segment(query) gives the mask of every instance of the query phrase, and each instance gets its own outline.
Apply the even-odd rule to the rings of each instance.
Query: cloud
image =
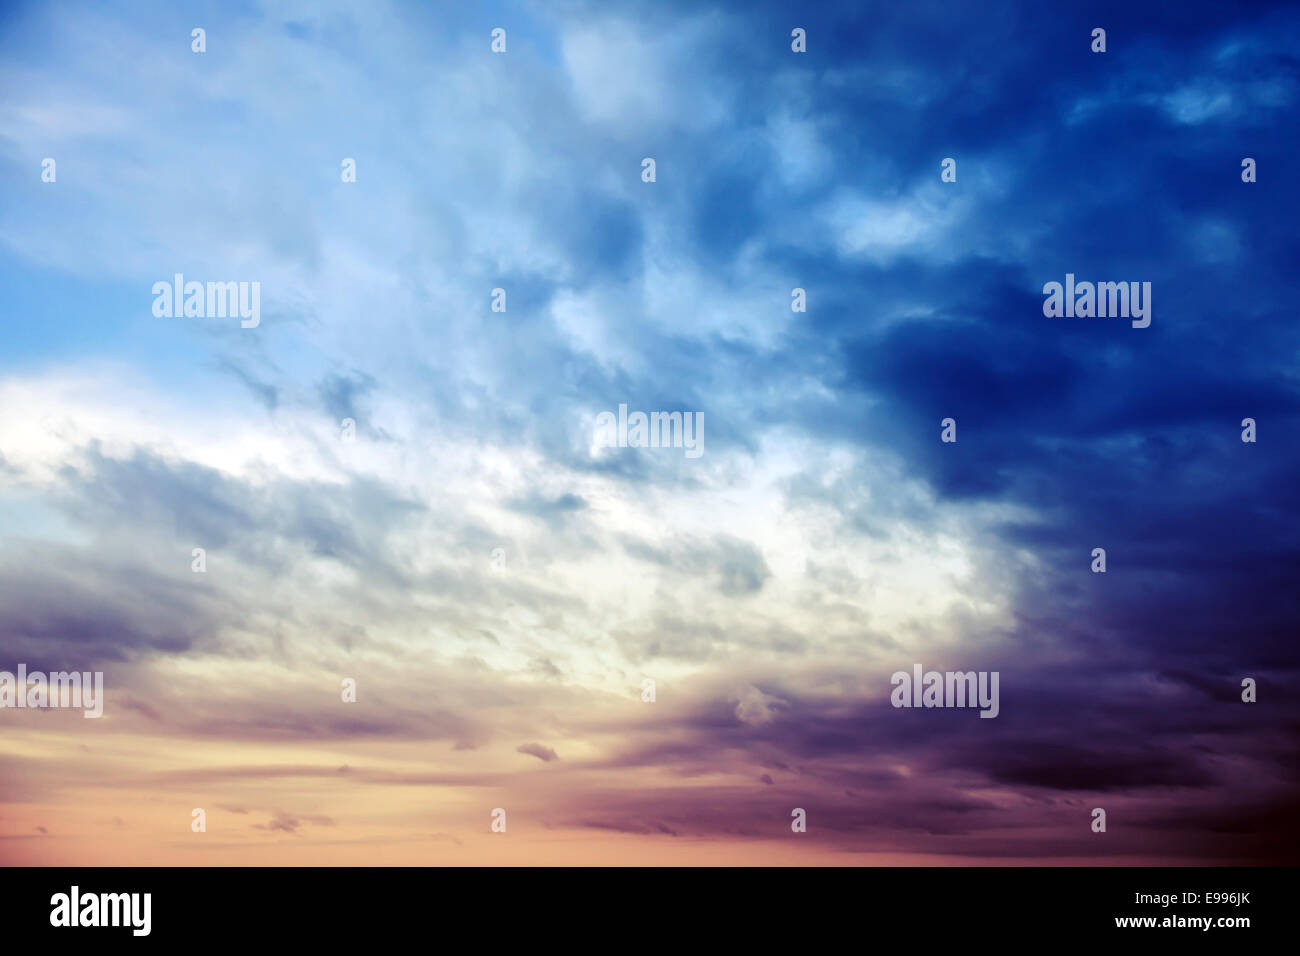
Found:
[[[297,836],[305,823],[317,826],[334,826],[334,821],[327,816],[297,816],[280,811],[276,811],[272,819],[265,824],[252,824],[253,829],[260,829],[272,832],[282,832]]]
[[[524,754],[534,756],[546,763],[559,759],[558,755],[555,750],[537,743],[529,743],[517,747],[516,752]]]
[[[787,702],[776,697],[768,695],[754,686],[747,686],[736,695],[735,717],[743,723],[755,727],[760,727],[773,721],[786,706]]]

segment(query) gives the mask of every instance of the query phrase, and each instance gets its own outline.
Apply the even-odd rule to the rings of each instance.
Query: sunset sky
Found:
[[[1298,862],[1300,619],[1300,174],[1300,10],[1294,4],[786,3],[4,3],[0,26],[0,671],[103,671],[107,698],[99,720],[68,709],[0,709],[0,863],[128,865],[397,864],[1186,864]],[[891,707],[891,674],[924,669],[1000,672],[1000,713]],[[1043,316],[1043,284],[1079,279],[1152,282],[1153,322]],[[185,279],[261,283],[261,320],[155,316],[152,286]],[[619,408],[703,414],[703,450],[596,446],[596,417]]]

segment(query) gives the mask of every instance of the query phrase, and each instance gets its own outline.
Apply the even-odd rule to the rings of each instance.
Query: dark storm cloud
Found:
[[[230,609],[179,579],[141,569],[119,555],[97,557],[75,549],[48,546],[29,552],[20,563],[13,554],[0,557],[0,602],[7,609],[0,627],[0,660],[24,661],[31,670],[77,670],[114,661],[121,662],[143,652],[182,654],[209,633],[210,628],[236,619]],[[183,556],[188,574],[188,554]]]
[[[254,484],[187,461],[173,461],[141,449],[124,458],[108,457],[94,443],[83,450],[77,464],[65,466],[53,503],[99,545],[84,549],[56,542],[34,541],[0,554],[0,600],[7,609],[0,630],[0,657],[26,661],[32,669],[80,669],[97,662],[126,661],[145,651],[179,655],[201,644],[211,651],[219,634],[247,622],[269,595],[231,592],[235,581],[260,581],[294,564],[296,553],[334,559],[356,569],[373,588],[384,590],[408,584],[410,575],[384,547],[384,536],[424,509],[371,479],[359,477],[348,484],[319,485],[309,492],[300,483]],[[192,548],[206,549],[207,574],[192,572]],[[421,583],[437,590],[437,578],[429,575]]]
[[[731,700],[720,699],[677,721],[655,741],[649,733],[603,767],[654,767],[674,778],[730,773],[759,783],[759,787],[717,784],[683,791],[666,785],[646,792],[612,789],[586,794],[586,805],[601,810],[579,824],[640,833],[651,820],[697,836],[762,835],[778,840],[787,831],[790,807],[805,807],[816,824],[809,836],[858,852],[923,852],[1005,857],[1100,856],[1151,853],[1193,857],[1205,853],[1232,860],[1277,860],[1281,805],[1300,796],[1291,748],[1298,714],[1291,700],[1269,715],[1211,687],[1195,687],[1156,673],[1130,674],[1086,663],[1055,668],[1004,660],[1000,717],[981,720],[973,710],[891,708],[884,674],[877,699],[856,704],[836,696],[812,696],[776,681],[764,689],[786,703],[773,720],[758,725],[739,720]],[[1107,807],[1124,822],[1116,843],[1088,842],[1089,813],[1094,806]],[[761,794],[770,786],[781,789],[777,801]]]

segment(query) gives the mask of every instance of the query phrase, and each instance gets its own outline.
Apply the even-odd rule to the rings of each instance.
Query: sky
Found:
[[[63,708],[0,708],[0,863],[26,865],[997,865],[1297,863],[1300,575],[1300,328],[1297,324],[1300,7],[1282,3],[559,3],[5,3],[0,23],[0,670],[103,672],[103,717]],[[1000,675],[997,717],[966,707],[894,707],[892,675],[915,668]],[[1044,315],[1045,283],[1151,282],[1151,323]],[[602,444],[597,418],[620,408],[698,415],[701,451]],[[155,284],[259,282],[260,319],[157,314]]]

